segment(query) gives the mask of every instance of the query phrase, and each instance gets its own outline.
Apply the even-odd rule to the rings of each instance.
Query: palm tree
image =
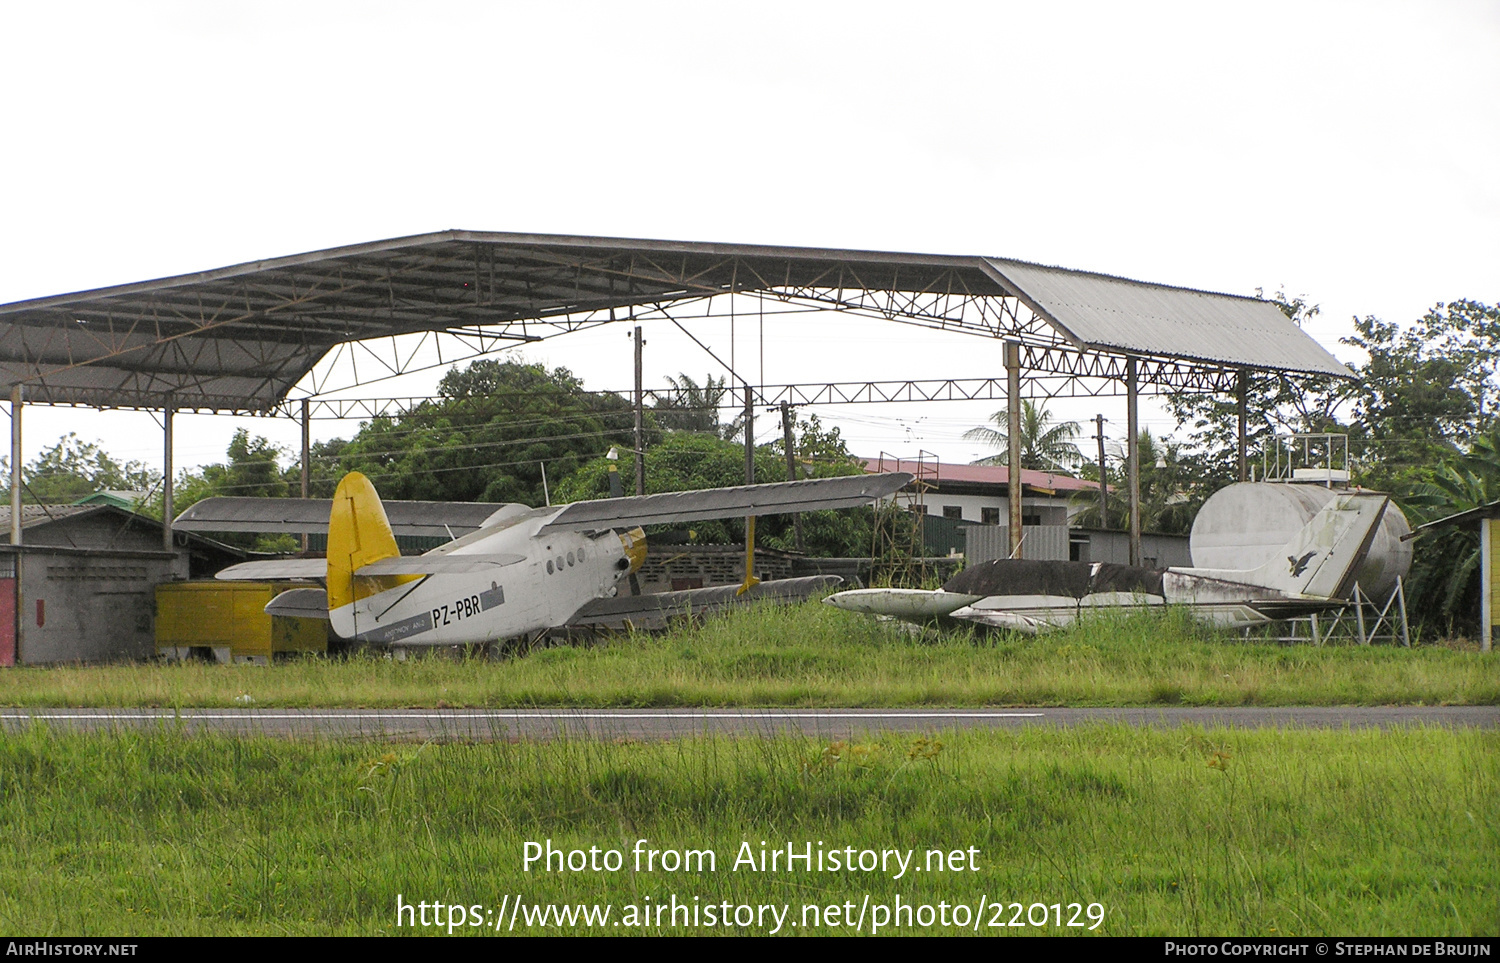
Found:
[[[740,416],[727,425],[719,423],[718,409],[729,389],[726,376],[715,377],[709,374],[701,386],[689,374],[683,373],[678,377],[666,376],[673,389],[681,394],[681,400],[657,403],[653,408],[659,425],[668,430],[712,433],[722,438],[731,439],[740,432],[739,423],[744,416]]]
[[[1458,525],[1428,530],[1415,545],[1413,567],[1406,581],[1408,604],[1416,620],[1434,623],[1449,632],[1476,630],[1479,608],[1480,538],[1476,525]],[[1418,512],[1418,521],[1429,521],[1500,502],[1500,429],[1495,429],[1475,439],[1468,452],[1439,466],[1426,481],[1413,485],[1404,505]]]
[[[1181,456],[1178,445],[1152,435],[1148,429],[1143,429],[1138,436],[1138,453],[1140,468],[1140,506],[1143,531],[1170,534],[1187,534],[1198,509],[1205,497],[1201,486],[1195,483],[1189,466]],[[1081,527],[1123,530],[1128,527],[1128,486],[1125,461],[1119,460],[1110,466],[1107,480],[1108,516],[1101,521],[1097,490],[1080,492],[1073,497],[1080,509],[1069,522]],[[1096,466],[1086,466],[1083,477],[1098,481]]]
[[[1071,471],[1084,460],[1073,440],[1082,436],[1082,428],[1075,422],[1054,423],[1044,405],[1037,405],[1028,399],[1022,401],[1021,424],[1021,463],[1023,468],[1052,471],[1060,470]],[[974,461],[975,465],[1008,465],[1007,412],[1003,410],[993,414],[991,419],[996,427],[982,426],[971,429],[962,436],[966,439],[979,441],[1000,450],[1000,454]]]

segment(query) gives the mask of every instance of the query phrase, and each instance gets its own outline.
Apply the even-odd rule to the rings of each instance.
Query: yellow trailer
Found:
[[[195,648],[210,650],[218,661],[268,663],[276,653],[305,652],[327,652],[327,624],[324,620],[267,615],[263,608],[280,592],[305,586],[281,583],[255,582],[192,581],[164,583],[156,587],[155,647],[159,657],[187,658]]]

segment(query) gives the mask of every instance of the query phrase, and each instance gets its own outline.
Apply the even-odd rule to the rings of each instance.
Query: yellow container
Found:
[[[269,661],[273,654],[285,652],[326,652],[327,624],[324,620],[266,615],[264,608],[278,593],[304,585],[257,582],[200,581],[163,583],[157,587],[155,629],[157,654],[180,658],[190,648],[207,647],[222,661],[237,660]]]

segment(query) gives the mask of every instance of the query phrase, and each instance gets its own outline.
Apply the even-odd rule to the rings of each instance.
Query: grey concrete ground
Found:
[[[844,738],[876,732],[929,732],[960,729],[1064,728],[1097,723],[1123,723],[1136,726],[1275,727],[1328,729],[1409,726],[1500,729],[1500,707],[1108,708],[846,710],[838,709],[566,709],[544,710],[265,709],[0,709],[0,728],[13,731],[36,723],[67,730],[181,728],[188,733],[259,734],[286,737],[346,737],[485,741],[552,738],[661,739],[708,734],[755,736],[795,732],[821,738]]]

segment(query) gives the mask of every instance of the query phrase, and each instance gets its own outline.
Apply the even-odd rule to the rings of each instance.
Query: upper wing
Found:
[[[865,505],[898,491],[914,479],[910,473],[882,473],[843,477],[605,499],[573,503],[561,509],[541,530],[587,530],[670,522],[683,522],[719,518],[780,514]]]
[[[273,532],[327,534],[332,504],[332,499],[264,498],[257,497],[213,497],[196,502],[173,521],[175,530],[201,532]],[[503,504],[391,500],[383,503],[393,534],[452,538],[477,530],[493,513],[507,506]]]

